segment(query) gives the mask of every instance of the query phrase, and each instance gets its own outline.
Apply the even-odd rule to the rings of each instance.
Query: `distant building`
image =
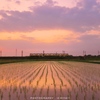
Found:
[[[67,56],[70,54],[66,53],[46,53],[42,52],[44,53],[30,53],[30,56],[64,56],[62,57]]]

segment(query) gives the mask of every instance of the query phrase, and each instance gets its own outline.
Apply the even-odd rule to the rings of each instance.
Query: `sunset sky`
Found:
[[[82,55],[84,50],[89,54],[95,54],[97,55],[100,50],[100,0],[3,0],[0,4],[0,51],[2,51],[4,57],[5,56],[15,56],[16,50],[17,48],[18,54],[19,56],[22,49],[24,51],[24,55],[29,55],[29,53],[36,52],[41,52],[44,50],[46,52],[62,52],[63,50],[67,53],[74,55]]]

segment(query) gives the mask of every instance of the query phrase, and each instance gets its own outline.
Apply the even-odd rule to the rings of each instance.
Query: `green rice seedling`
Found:
[[[20,95],[22,92],[22,88],[20,86],[19,90],[20,88]]]
[[[95,97],[93,92],[92,96],[92,100],[95,100]]]
[[[47,92],[47,98],[49,95],[49,87],[48,85]]]
[[[75,96],[76,100],[78,100],[78,93],[76,93],[76,98]]]
[[[40,90],[39,96],[43,95],[42,94],[42,90],[43,92],[44,84]]]
[[[61,97],[63,93],[62,89],[62,86],[60,84],[60,93]]]
[[[86,94],[84,94],[84,100],[86,100]]]
[[[14,94],[17,90],[17,87],[15,85],[13,88],[13,92]]]
[[[20,100],[20,96],[19,95],[17,96],[18,100]]]
[[[33,87],[32,94],[33,95],[37,89],[37,87],[36,85],[34,89]]]
[[[11,100],[11,93],[9,91],[9,100]]]
[[[3,92],[1,92],[0,97],[1,100],[3,99]]]
[[[63,86],[63,82],[58,73],[56,69],[54,68],[56,67],[53,67],[60,81],[62,86]]]
[[[20,100],[20,94],[19,96],[18,92],[16,92],[16,96],[18,100]]]
[[[47,66],[46,76],[45,81],[45,86],[47,82],[48,72],[48,68]]]

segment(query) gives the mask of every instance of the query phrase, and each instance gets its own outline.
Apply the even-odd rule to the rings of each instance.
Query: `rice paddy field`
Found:
[[[23,62],[18,63],[4,64],[0,65],[0,100],[100,100],[100,64],[96,64],[80,62],[60,61],[35,61],[33,62]]]

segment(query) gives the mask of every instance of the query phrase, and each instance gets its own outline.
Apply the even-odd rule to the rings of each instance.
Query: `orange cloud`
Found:
[[[13,33],[1,32],[0,33],[0,40],[12,40],[21,39],[20,36],[20,32],[19,34]]]
[[[34,31],[28,34],[22,34],[25,35],[27,37],[35,38],[34,39],[35,41],[47,43],[52,43],[63,42],[67,43],[73,41],[73,40],[77,40],[78,36],[78,34],[76,34],[72,31],[66,30],[44,30],[40,31],[36,30],[38,31]],[[27,39],[23,37],[21,37],[24,39]]]
[[[0,33],[1,35],[0,39],[3,40],[25,40],[33,42],[37,42],[48,43],[58,43],[56,42],[60,43],[58,42],[68,43],[73,41],[77,41],[79,36],[80,35],[72,31],[66,30],[40,30],[42,31],[37,30],[29,33],[27,31],[26,33],[20,32],[21,33],[16,32],[12,33],[14,32],[10,33],[4,32]]]
[[[100,30],[89,30],[91,31],[87,31],[86,34],[93,35],[99,35],[100,37]]]

